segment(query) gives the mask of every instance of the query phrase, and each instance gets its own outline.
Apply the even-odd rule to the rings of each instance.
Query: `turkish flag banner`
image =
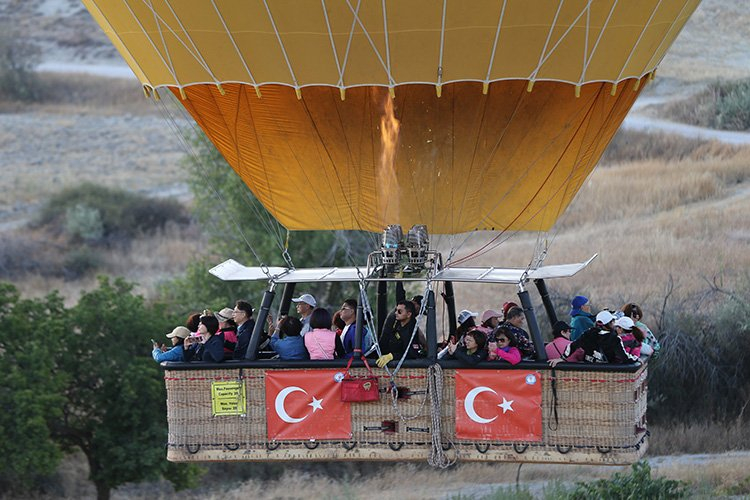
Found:
[[[540,373],[535,371],[507,370],[456,370],[455,380],[456,384],[456,437],[460,439],[495,441],[540,441],[542,437],[542,390]]]
[[[269,370],[265,372],[267,433],[269,440],[319,440],[348,439],[352,437],[350,404],[341,401],[340,394],[341,389],[336,377],[342,370],[302,370],[280,371]]]

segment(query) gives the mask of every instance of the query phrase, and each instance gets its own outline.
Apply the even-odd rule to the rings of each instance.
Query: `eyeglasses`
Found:
[[[343,307],[341,307],[340,310],[353,310],[353,308],[345,306]]]
[[[403,309],[396,309],[396,314],[404,314],[406,311]]]
[[[240,314],[245,312],[241,310],[233,310],[233,314]]]
[[[504,343],[509,342],[509,339],[508,339],[504,337],[500,337],[496,339],[497,344],[498,343]]]

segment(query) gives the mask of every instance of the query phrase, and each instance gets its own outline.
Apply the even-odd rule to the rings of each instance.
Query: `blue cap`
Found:
[[[589,302],[589,300],[586,296],[578,295],[572,300],[571,305],[573,309],[578,309]]]

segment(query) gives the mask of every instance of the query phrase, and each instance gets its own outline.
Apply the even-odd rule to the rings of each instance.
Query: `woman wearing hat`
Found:
[[[570,322],[571,328],[570,340],[573,341],[577,340],[584,332],[595,325],[595,317],[591,312],[591,308],[588,297],[578,295],[571,302],[571,324]]]
[[[168,348],[164,345],[160,346],[158,343],[154,342],[153,347],[152,356],[155,361],[159,363],[166,361],[184,361],[184,339],[191,335],[189,329],[183,326],[178,326],[171,332],[166,334],[166,337],[171,339],[172,343],[172,348]]]
[[[234,309],[226,307],[214,314],[219,323],[219,333],[223,333],[224,337],[224,359],[232,359],[237,342],[237,325],[233,319]]]

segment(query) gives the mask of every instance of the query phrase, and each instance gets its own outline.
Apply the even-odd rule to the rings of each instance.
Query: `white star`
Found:
[[[513,404],[514,400],[507,401],[505,397],[503,397],[503,402],[504,403],[496,405],[503,409],[503,414],[504,414],[508,411],[514,411],[514,410],[511,405]]]
[[[310,406],[313,408],[313,413],[318,410],[323,410],[322,403],[323,399],[316,399],[313,395],[313,399],[312,402],[307,405]]]

